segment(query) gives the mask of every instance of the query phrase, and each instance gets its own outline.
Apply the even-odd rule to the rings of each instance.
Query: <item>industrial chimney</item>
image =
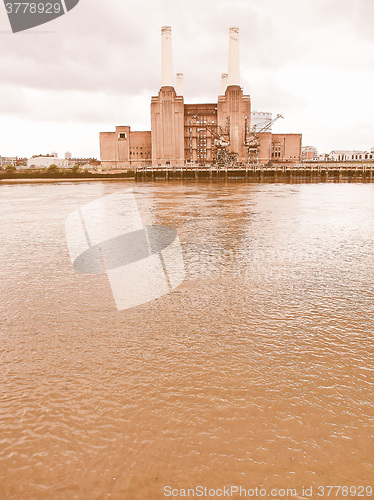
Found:
[[[173,78],[172,55],[172,49],[171,26],[163,26],[161,30],[161,49],[162,81],[162,86],[173,86]]]
[[[226,73],[222,73],[221,76],[221,95],[224,95],[227,87],[228,78],[228,74]]]
[[[240,85],[239,55],[239,28],[232,26],[229,30],[229,50],[228,73],[228,85]]]
[[[184,86],[183,77],[183,73],[177,73],[176,76],[176,94],[179,96],[183,96],[184,92]]]

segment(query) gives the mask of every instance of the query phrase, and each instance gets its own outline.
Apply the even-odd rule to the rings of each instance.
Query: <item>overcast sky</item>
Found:
[[[371,149],[374,145],[374,0],[80,0],[79,4],[67,14],[47,24],[23,33],[12,34],[4,6],[0,5],[0,156],[28,156],[55,151],[62,157],[67,150],[77,157],[99,156],[99,131],[113,131],[116,125],[130,125],[133,130],[150,130],[150,99],[160,88],[160,32],[163,25],[172,25],[174,73],[184,72],[185,102],[216,102],[220,89],[220,74],[227,71],[229,25],[238,25],[240,29],[241,84],[245,93],[251,96],[252,110],[284,114],[273,128],[273,132],[303,133],[303,145],[315,145],[321,154],[336,149]]]

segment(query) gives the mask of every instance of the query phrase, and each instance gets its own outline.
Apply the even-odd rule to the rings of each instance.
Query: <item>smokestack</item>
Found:
[[[227,87],[228,79],[228,74],[226,73],[222,73],[221,76],[221,95],[224,95]]]
[[[183,96],[184,92],[184,86],[183,77],[183,73],[177,73],[176,76],[176,92],[178,96]]]
[[[232,26],[229,30],[229,53],[228,76],[228,85],[240,85],[239,57],[239,28]]]
[[[161,59],[162,67],[162,86],[173,86],[173,79],[172,56],[172,49],[171,26],[163,26],[161,30],[161,49],[162,55]]]

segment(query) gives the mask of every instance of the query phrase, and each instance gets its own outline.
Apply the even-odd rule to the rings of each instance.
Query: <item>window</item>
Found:
[[[121,140],[126,140],[127,138],[127,134],[124,132],[120,132],[118,135],[118,139]]]

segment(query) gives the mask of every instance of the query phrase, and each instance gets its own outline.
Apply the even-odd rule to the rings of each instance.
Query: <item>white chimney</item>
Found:
[[[163,26],[161,30],[161,48],[162,76],[162,86],[174,86],[173,79],[172,54],[172,49],[171,26]]]
[[[228,74],[226,73],[222,73],[221,76],[221,95],[224,95],[227,87],[228,78]]]
[[[184,94],[184,86],[183,77],[183,73],[177,73],[176,76],[176,94],[179,96],[183,96]]]
[[[239,57],[239,28],[232,26],[229,30],[229,53],[228,76],[228,85],[240,85]]]

